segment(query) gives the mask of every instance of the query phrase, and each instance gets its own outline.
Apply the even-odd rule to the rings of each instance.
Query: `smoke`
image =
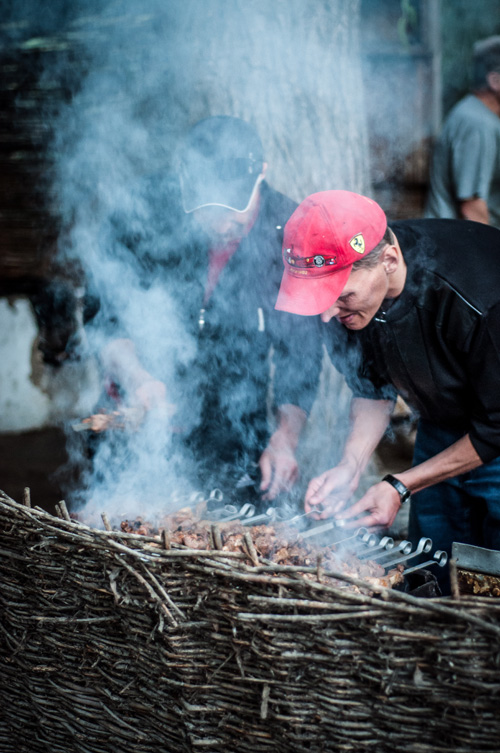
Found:
[[[144,369],[167,385],[168,400],[179,406],[169,428],[180,422],[183,432],[197,425],[201,405],[195,389],[187,394],[178,377],[195,369],[196,339],[180,314],[180,293],[169,284],[168,264],[197,266],[195,256],[183,257],[181,249],[196,247],[175,203],[175,163],[178,141],[190,126],[206,115],[227,114],[239,116],[255,125],[263,141],[271,185],[298,200],[317,190],[340,188],[369,192],[367,147],[358,41],[359,1],[345,0],[329,3],[298,0],[275,1],[171,0],[55,1],[44,5],[43,16],[36,0],[9,4],[3,29],[20,49],[45,51],[39,86],[48,90],[60,87],[56,118],[50,115],[52,136],[48,154],[52,167],[52,203],[60,225],[59,258],[62,265],[77,261],[83,268],[88,291],[101,303],[98,314],[86,325],[80,356],[99,359],[111,336],[132,340]],[[91,471],[72,503],[91,501],[97,508],[126,515],[165,504],[166,491],[188,485],[190,458],[178,450],[176,435],[149,417],[137,432],[104,438],[95,445]],[[238,406],[253,395],[227,395],[226,410],[231,419]],[[343,405],[336,404],[331,410],[342,415]],[[335,424],[335,416],[326,416],[329,425]],[[204,376],[195,372],[192,382]]]
[[[59,256],[62,263],[77,260],[83,269],[88,293],[99,302],[99,312],[87,324],[78,355],[85,361],[92,357],[102,364],[102,353],[110,341],[120,336],[134,343],[138,360],[151,377],[163,381],[174,393],[177,372],[194,358],[196,347],[164,279],[155,280],[151,260],[168,259],[180,234],[170,223],[175,214],[168,205],[168,191],[161,197],[152,196],[148,175],[164,170],[168,176],[175,141],[171,133],[175,119],[165,116],[171,70],[175,7],[168,18],[160,3],[99,3],[56,6],[42,29],[71,51],[71,78],[56,65],[66,66],[69,55],[59,55],[44,71],[40,81],[66,81],[66,102],[61,103],[53,128],[53,137],[49,152],[53,166],[53,199],[61,224]],[[89,450],[93,460],[71,496],[72,507],[87,504],[89,511],[106,511],[110,516],[146,513],[152,517],[186,481],[189,458],[181,459],[172,444],[172,425],[150,413],[131,431],[108,431],[81,445],[81,438],[70,435],[68,447],[78,464]],[[130,395],[115,404],[104,389],[110,379],[103,369],[101,376],[103,390],[95,408],[110,411],[128,409]],[[184,432],[195,422],[200,409],[193,395],[190,416],[182,415]],[[167,206],[157,206],[160,198]]]

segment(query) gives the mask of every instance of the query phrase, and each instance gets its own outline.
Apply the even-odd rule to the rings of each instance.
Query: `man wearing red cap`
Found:
[[[412,496],[409,538],[431,537],[436,547],[450,552],[453,540],[500,550],[500,231],[478,223],[449,220],[419,220],[395,222],[389,229],[383,210],[369,198],[345,191],[326,191],[309,196],[295,211],[285,227],[283,253],[285,269],[276,308],[298,314],[321,315],[331,356],[352,389],[351,429],[339,464],[311,481],[305,497],[305,511],[317,510],[317,517],[344,517],[347,526],[391,526],[400,505]],[[395,476],[389,475],[373,486],[359,500],[347,508],[370,457],[386,429],[398,393],[416,412],[419,419],[413,467]],[[449,590],[448,573],[441,574],[442,591]]]

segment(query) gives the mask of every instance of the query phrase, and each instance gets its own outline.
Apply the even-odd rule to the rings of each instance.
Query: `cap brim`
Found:
[[[259,176],[252,175],[235,181],[223,182],[208,179],[202,180],[181,180],[181,190],[184,212],[189,213],[208,206],[218,206],[238,212],[244,212],[248,207],[257,181]]]
[[[352,264],[331,274],[317,278],[309,277],[302,279],[285,271],[283,275],[275,309],[301,315],[318,315],[329,309],[341,294],[351,273]]]

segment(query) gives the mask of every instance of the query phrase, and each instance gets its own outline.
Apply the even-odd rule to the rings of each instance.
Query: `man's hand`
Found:
[[[290,444],[286,432],[279,429],[271,436],[269,444],[260,457],[259,464],[262,477],[260,487],[261,491],[266,492],[261,497],[266,500],[273,500],[280,492],[289,490],[298,479],[299,471],[294,449]]]
[[[278,427],[271,437],[268,446],[262,454],[259,463],[262,478],[260,486],[260,490],[266,493],[261,496],[265,500],[273,500],[280,492],[289,490],[297,480],[299,475],[298,465],[295,454],[301,432],[307,419],[307,414],[300,407],[290,404],[283,404],[277,409]]]
[[[345,444],[342,458],[338,465],[315,478],[309,484],[305,498],[305,510],[318,519],[334,516],[339,517],[338,513],[345,508],[358,486],[361,475],[366,467],[373,452],[387,428],[394,405],[392,400],[374,400],[363,398],[353,398],[351,405],[351,429]]]
[[[363,497],[345,511],[341,518],[345,521],[345,528],[363,527],[370,528],[374,527],[381,528],[387,528],[391,526],[401,505],[399,494],[391,485],[386,482],[379,482],[369,488]],[[357,517],[363,513],[366,513],[363,517]]]
[[[356,464],[344,461],[335,467],[312,479],[308,486],[305,497],[305,512],[312,513],[311,517],[315,519],[322,519],[334,516],[343,509],[358,486],[359,478],[359,472]]]

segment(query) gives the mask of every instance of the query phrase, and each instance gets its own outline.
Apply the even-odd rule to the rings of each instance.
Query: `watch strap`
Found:
[[[405,502],[409,499],[411,495],[411,491],[406,486],[403,482],[398,479],[391,474],[386,474],[382,480],[388,483],[395,488],[399,495],[401,503]]]

